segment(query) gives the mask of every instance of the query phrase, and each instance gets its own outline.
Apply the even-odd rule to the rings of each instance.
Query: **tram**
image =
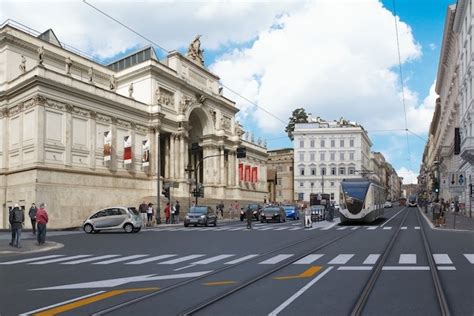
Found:
[[[417,205],[417,197],[416,195],[412,195],[410,196],[409,197],[408,202],[408,206],[411,207],[416,207]]]
[[[384,203],[386,199],[386,190],[369,179],[363,178],[359,178],[357,179],[345,179],[341,182],[340,199],[340,211],[339,209],[341,223],[353,221],[364,222],[372,222],[384,215]]]

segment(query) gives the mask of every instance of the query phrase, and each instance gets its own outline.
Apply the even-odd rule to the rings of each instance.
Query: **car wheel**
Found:
[[[204,225],[206,227],[210,226],[208,224],[208,222],[207,219]]]
[[[214,225],[212,226],[216,227],[217,225],[217,218],[214,222]]]
[[[264,221],[262,220],[259,222],[264,223]]]
[[[90,224],[86,224],[85,226],[84,224],[83,230],[87,233],[89,234],[94,232],[93,226]]]
[[[194,227],[197,227],[197,224],[194,224]]]
[[[141,227],[137,228],[136,227],[133,231],[134,233],[138,233],[141,229]]]
[[[266,223],[269,223],[268,219],[267,221],[266,219]]]
[[[184,227],[188,227],[190,225],[185,223],[184,226]]]
[[[128,223],[124,225],[124,229],[126,231],[124,232],[131,233],[134,231],[134,228],[132,224]]]

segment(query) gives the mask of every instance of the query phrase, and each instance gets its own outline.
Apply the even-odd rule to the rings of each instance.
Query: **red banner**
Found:
[[[250,165],[246,165],[245,168],[245,181],[251,181],[251,167]]]
[[[124,158],[124,164],[130,164],[132,161],[132,153],[131,140],[131,136],[125,136],[124,139],[124,155],[123,160]]]
[[[252,179],[251,181],[255,183],[259,182],[258,181],[258,167],[252,167]]]
[[[242,163],[239,163],[239,180],[242,181],[244,180],[244,176],[243,165]]]

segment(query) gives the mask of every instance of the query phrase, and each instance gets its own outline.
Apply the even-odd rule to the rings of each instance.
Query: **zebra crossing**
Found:
[[[97,266],[106,266],[114,264],[135,265],[148,265],[153,264],[169,266],[184,264],[191,266],[196,266],[217,263],[225,265],[235,265],[256,258],[260,254],[246,254],[242,255],[230,254],[218,254],[214,255],[198,254],[187,254],[183,255],[173,254],[164,254],[156,255],[142,254],[128,255],[110,254],[97,256],[90,254],[68,255],[55,254],[0,262],[2,266],[23,264],[28,265],[48,265],[52,264],[63,265],[74,265],[89,264]],[[332,255],[320,253],[310,254],[292,263],[298,265],[318,264],[339,266],[338,270],[370,270],[380,257],[380,254],[370,254],[362,255],[345,253],[343,254]],[[417,254],[409,253],[403,253],[398,255],[398,263],[394,265],[384,266],[382,270],[429,270],[428,266],[419,265],[419,259]],[[432,256],[439,270],[456,270],[453,259],[447,254],[437,253]],[[262,257],[260,261],[255,262],[260,265],[274,265],[290,259],[295,258],[296,254],[285,253]],[[456,256],[458,263],[474,265],[474,254],[464,254],[461,256]],[[420,259],[424,261],[424,254]]]
[[[253,231],[300,231],[305,232],[317,230],[338,230],[342,231],[347,230],[386,231],[390,231],[397,228],[396,227],[388,226],[339,226],[336,224],[332,224],[328,226],[314,226],[311,228],[306,229],[302,226],[298,226],[290,225],[292,226],[273,225],[255,224],[252,228]],[[146,231],[163,232],[192,232],[227,231],[232,232],[247,231],[246,226],[240,226],[228,225],[230,226],[212,227],[189,227],[185,228],[181,227],[175,227],[157,228],[149,229]],[[409,226],[402,226],[400,230],[419,230],[420,226],[407,227]]]

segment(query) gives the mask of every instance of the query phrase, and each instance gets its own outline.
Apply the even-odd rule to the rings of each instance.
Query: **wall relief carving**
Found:
[[[155,96],[155,103],[171,107],[175,106],[174,105],[174,93],[168,90],[161,87],[160,87],[156,89]]]

